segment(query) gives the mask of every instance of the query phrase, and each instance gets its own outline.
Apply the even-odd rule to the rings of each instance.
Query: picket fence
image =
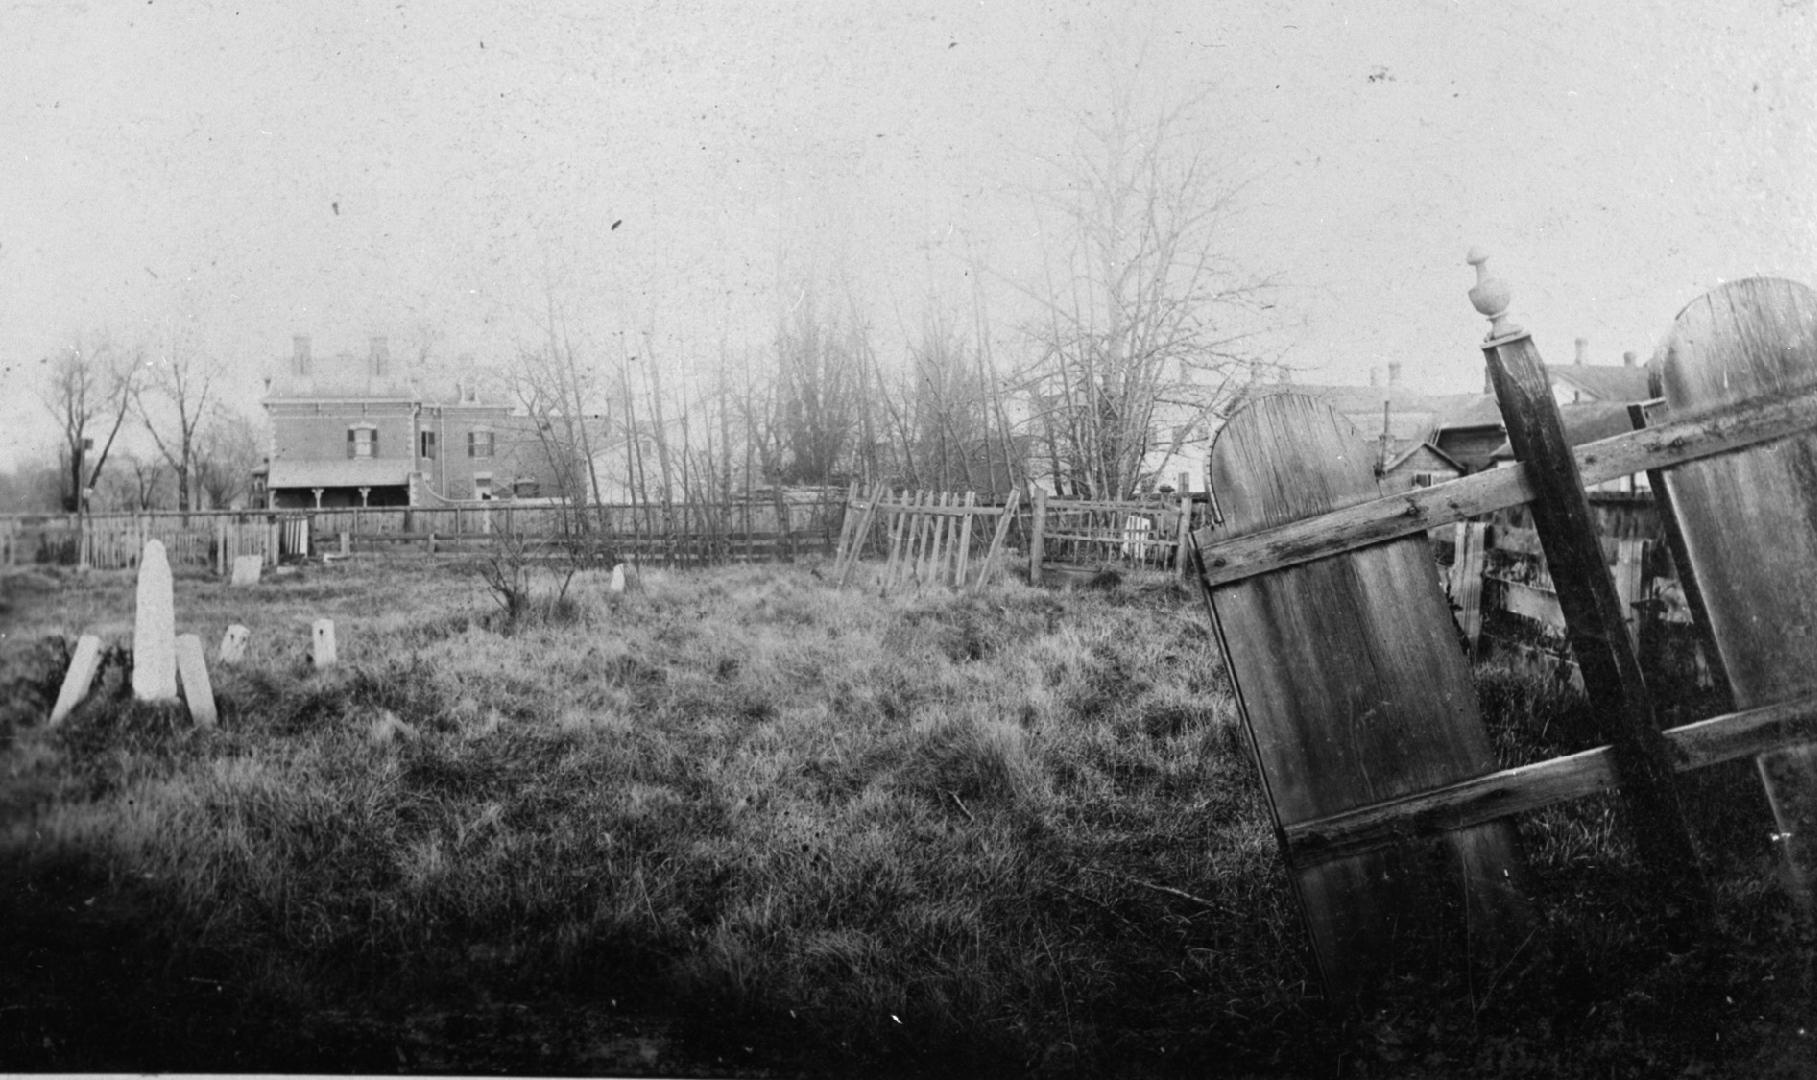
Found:
[[[1675,920],[1696,923],[1711,907],[1672,774],[1736,758],[1755,757],[1781,837],[1793,901],[1809,916],[1817,870],[1817,561],[1817,482],[1806,464],[1817,451],[1817,293],[1777,278],[1734,281],[1690,304],[1676,321],[1664,352],[1662,423],[1570,450],[1533,340],[1507,320],[1507,291],[1472,253],[1480,279],[1470,298],[1492,324],[1483,351],[1519,466],[1388,496],[1379,491],[1362,438],[1323,404],[1294,394],[1261,400],[1235,414],[1212,446],[1213,522],[1192,534],[1208,612],[1226,660],[1324,984],[1335,997],[1365,992],[1388,966],[1406,962],[1405,920],[1462,910],[1470,962],[1498,962],[1528,937],[1532,917],[1508,816],[1613,787],[1627,804],[1637,846]],[[1533,518],[1604,747],[1513,769],[1494,769],[1463,651],[1430,558],[1427,532],[1525,503]],[[1661,731],[1585,494],[1586,486],[1645,470],[1653,479],[1687,593],[1733,691],[1735,712]]]
[[[87,569],[107,570],[136,568],[146,542],[154,538],[162,542],[171,565],[213,568],[224,572],[236,555],[257,554],[267,566],[285,559],[306,556],[311,551],[308,520],[300,514],[230,511],[184,513],[56,515],[17,515],[0,520],[0,564],[13,565],[36,562],[72,564]]]
[[[894,493],[881,485],[862,495],[854,484],[847,501],[833,568],[833,581],[841,588],[851,585],[862,558],[875,547],[888,551],[874,577],[862,583],[887,591],[893,588],[929,585],[977,589],[993,578],[1019,503],[1019,493],[1012,491],[1003,506],[980,505],[975,492],[960,493],[904,490]]]

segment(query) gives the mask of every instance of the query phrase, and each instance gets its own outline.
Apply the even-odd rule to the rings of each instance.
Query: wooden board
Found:
[[[1817,692],[1817,434],[1806,435],[1664,470],[1664,478],[1694,576],[1739,707],[1746,708]],[[1731,283],[1693,302],[1679,315],[1663,351],[1661,377],[1670,417],[1677,423],[1755,399],[1817,389],[1817,295],[1801,285],[1780,279],[1748,279]]]
[[[1207,597],[1282,838],[1293,826],[1487,774],[1495,768],[1469,675],[1424,537],[1416,535],[1210,589]],[[1337,996],[1354,995],[1416,944],[1431,942],[1444,922],[1473,927],[1476,939],[1450,943],[1484,961],[1517,940],[1528,913],[1513,884],[1520,875],[1511,828],[1504,822],[1463,827],[1435,841],[1301,865],[1287,848],[1289,867],[1326,985]],[[1304,395],[1278,395],[1248,405],[1226,424],[1212,448],[1210,483],[1223,516],[1219,537],[1243,536],[1381,496],[1368,443],[1328,406]]]
[[[1817,691],[1817,432],[1665,470],[1663,477],[1688,564],[1680,568],[1692,581],[1737,706],[1743,710],[1791,700]],[[1661,380],[1668,410],[1676,423],[1754,400],[1809,392],[1817,387],[1817,292],[1785,279],[1753,278],[1730,283],[1692,302],[1680,314],[1662,351]],[[1783,747],[1756,760],[1774,808],[1817,806],[1817,753],[1788,734]],[[1791,894],[1809,919],[1812,913],[1811,881],[1817,880],[1817,847],[1793,831],[1793,842],[1782,844]]]

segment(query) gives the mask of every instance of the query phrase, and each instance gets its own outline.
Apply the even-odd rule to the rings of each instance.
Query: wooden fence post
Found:
[[[1029,565],[1028,576],[1030,585],[1040,585],[1043,556],[1047,495],[1043,488],[1034,486],[1031,515],[1031,533],[1029,547]]]
[[[1451,596],[1458,609],[1458,622],[1470,656],[1474,659],[1478,653],[1482,627],[1482,596],[1486,554],[1485,547],[1488,527],[1485,523],[1465,521],[1455,523],[1454,553],[1451,577]]]
[[[968,492],[965,497],[964,504],[965,513],[961,521],[957,560],[954,568],[952,584],[954,588],[964,588],[969,567],[973,525],[973,513],[977,500],[976,492]]]
[[[840,533],[835,551],[834,560],[835,568],[841,568],[846,557],[851,536],[856,524],[856,516],[853,512],[859,501],[859,484],[855,479],[850,485],[842,510],[842,520]]]
[[[1492,322],[1483,350],[1513,453],[1524,464],[1535,493],[1530,507],[1568,629],[1568,637],[1601,733],[1614,747],[1622,795],[1631,812],[1634,834],[1642,856],[1663,883],[1668,913],[1688,929],[1685,919],[1705,917],[1713,904],[1691,840],[1688,821],[1672,777],[1669,751],[1633,649],[1575,458],[1565,434],[1545,366],[1529,334],[1508,321],[1509,294],[1505,285],[1487,276],[1485,254],[1472,250],[1468,260],[1478,271],[1478,284],[1469,293],[1474,307]]]
[[[1176,570],[1182,579],[1191,579],[1191,561],[1188,557],[1191,530],[1192,501],[1189,493],[1183,493],[1179,505],[1179,521],[1174,543]],[[1182,474],[1182,485],[1186,475]]]
[[[982,589],[988,582],[1019,504],[1020,489],[1012,487],[1002,509],[991,541],[982,564],[979,569],[974,589]]]

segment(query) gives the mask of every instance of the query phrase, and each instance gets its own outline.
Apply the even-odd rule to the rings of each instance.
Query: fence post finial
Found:
[[[1479,247],[1473,247],[1467,255],[1467,262],[1476,268],[1478,283],[1467,292],[1472,304],[1492,324],[1485,340],[1490,341],[1521,335],[1525,332],[1522,328],[1508,320],[1507,315],[1511,300],[1511,291],[1505,282],[1498,278],[1490,277],[1486,267],[1488,255]]]

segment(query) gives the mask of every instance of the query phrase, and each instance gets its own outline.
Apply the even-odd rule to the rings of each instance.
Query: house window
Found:
[[[348,429],[347,446],[347,454],[349,458],[376,458],[378,454],[378,433],[376,427],[369,425],[356,425]]]
[[[436,433],[432,431],[421,431],[419,438],[419,457],[433,460],[436,456]]]
[[[468,454],[469,458],[492,458],[494,448],[493,435],[492,431],[470,431],[467,436]]]
[[[493,498],[493,482],[490,474],[475,474],[474,483],[474,497],[481,500],[489,500]]]

